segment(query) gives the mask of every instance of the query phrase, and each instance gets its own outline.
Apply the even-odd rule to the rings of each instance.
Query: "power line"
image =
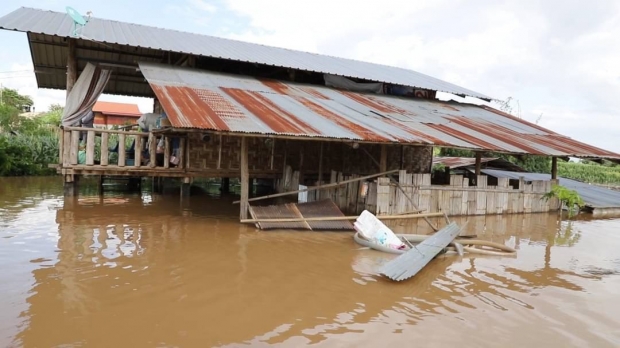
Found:
[[[34,70],[15,70],[13,71],[0,71],[0,74],[17,73],[32,72],[33,74]]]

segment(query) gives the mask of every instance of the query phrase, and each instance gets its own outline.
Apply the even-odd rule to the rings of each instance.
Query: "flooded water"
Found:
[[[177,195],[158,195],[109,191],[101,198],[86,188],[78,200],[64,200],[59,178],[6,178],[0,180],[0,347],[222,347],[255,346],[396,347],[409,346],[508,347],[539,346],[568,347],[620,347],[620,220],[558,222],[555,215],[508,216],[470,218],[466,228],[480,238],[502,243],[519,249],[517,257],[439,257],[414,278],[402,283],[392,283],[375,275],[377,268],[394,256],[359,248],[348,233],[286,232],[258,232],[252,227],[237,224],[238,208],[230,204],[233,199],[196,195],[182,205]],[[392,225],[398,232],[429,232],[428,228],[420,223]]]

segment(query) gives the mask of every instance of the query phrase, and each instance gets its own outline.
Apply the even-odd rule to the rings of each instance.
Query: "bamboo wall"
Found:
[[[379,161],[381,152],[381,145],[373,144],[360,144],[356,150],[349,144],[341,142],[298,140],[291,140],[264,138],[254,138],[248,137],[248,162],[250,173],[255,172],[276,171],[284,176],[284,168],[289,165],[293,171],[298,171],[300,176],[300,183],[304,183],[306,177],[311,176],[315,180],[321,167],[326,178],[332,170],[348,174],[358,174],[362,175],[376,173],[379,169],[377,164],[372,160]],[[205,142],[201,133],[188,133],[189,153],[189,170],[239,170],[240,158],[240,137],[223,135],[210,135],[209,140]],[[432,161],[432,147],[414,146],[387,145],[387,170],[396,169],[404,169],[414,173],[422,173],[429,172]]]

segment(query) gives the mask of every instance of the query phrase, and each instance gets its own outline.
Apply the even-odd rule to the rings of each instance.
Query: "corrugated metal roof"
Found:
[[[492,99],[485,95],[438,79],[415,71],[383,65],[287,49],[273,47],[209,36],[95,18],[91,18],[90,22],[82,29],[82,37],[92,41],[189,54],[303,70],[307,71],[323,73],[446,92],[462,96],[470,96],[485,99]],[[61,38],[69,37],[72,31],[72,20],[64,13],[27,8],[21,8],[0,18],[0,28],[38,34],[57,36]],[[33,50],[33,57],[44,53]],[[66,57],[59,66],[65,67]]]
[[[616,191],[605,188],[566,178],[559,177],[559,184],[573,190],[577,191],[587,205],[593,208],[615,208],[620,207],[620,191]],[[484,174],[500,178],[518,179],[522,176],[526,181],[543,180],[551,180],[551,174],[535,173],[525,173],[486,169],[481,170]]]
[[[437,164],[441,164],[447,167],[454,168],[464,167],[471,166],[475,165],[476,159],[467,157],[433,157],[433,165]],[[481,163],[489,162],[498,159],[496,158],[481,158]]]
[[[560,156],[620,158],[620,154],[607,151],[576,141],[515,117],[490,108],[467,104],[347,92],[326,87],[297,84],[221,74],[193,69],[146,63],[141,63],[140,68],[167,114],[173,127],[206,129],[219,131],[345,139],[372,142],[386,142],[431,145],[515,153]]]
[[[475,166],[476,158],[466,157],[433,157],[433,165],[437,164],[441,164],[447,167],[454,169],[464,167]],[[481,158],[481,162],[483,169],[486,165],[488,167],[512,170],[513,171],[519,171],[524,172],[525,170],[517,165],[506,160],[501,158]]]

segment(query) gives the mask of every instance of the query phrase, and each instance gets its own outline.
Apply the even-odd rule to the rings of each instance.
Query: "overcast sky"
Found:
[[[499,99],[513,98],[519,102],[521,118],[534,122],[540,118],[539,124],[557,132],[599,147],[620,152],[620,123],[617,119],[620,108],[620,0],[574,1],[569,0],[519,1],[398,0],[390,1],[315,0],[311,1],[255,0],[100,1],[84,0],[79,2],[48,0],[28,1],[2,0],[1,16],[21,6],[26,6],[61,11],[68,5],[85,14],[89,9],[97,17],[225,37],[397,66],[416,70]],[[52,103],[63,103],[63,91],[37,90],[26,35],[22,33],[0,31],[0,84],[33,96],[38,110],[44,110]],[[142,111],[150,111],[152,100],[103,96],[103,100],[136,100]]]

